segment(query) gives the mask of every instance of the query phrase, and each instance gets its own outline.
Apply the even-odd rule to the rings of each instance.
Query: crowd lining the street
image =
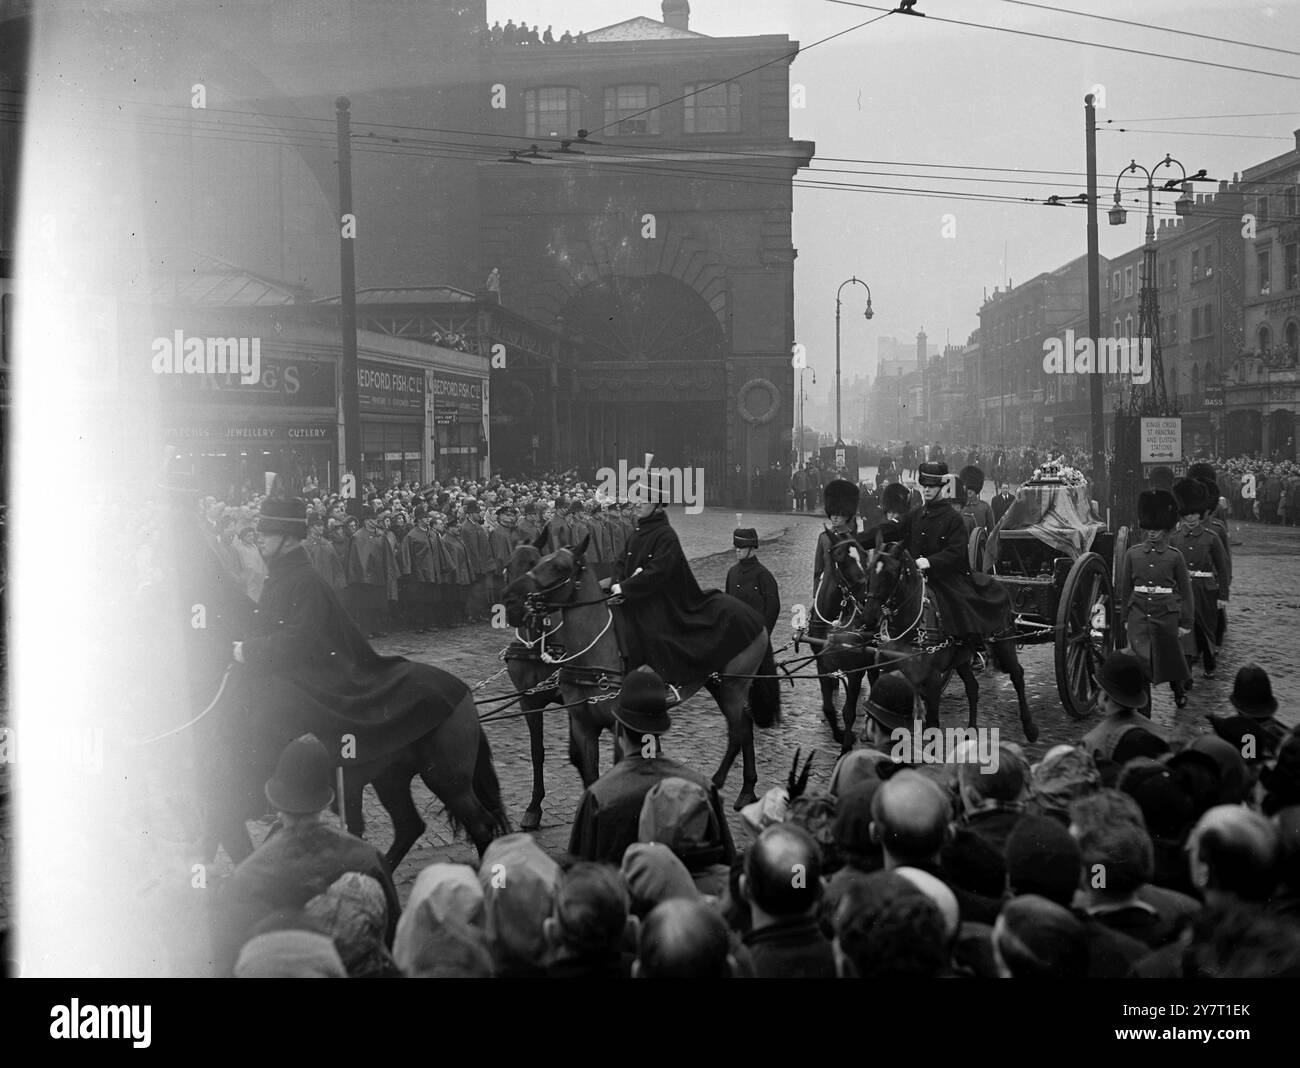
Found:
[[[236,976],[650,978],[1180,978],[1300,976],[1300,730],[1281,723],[1268,672],[1251,663],[1239,670],[1226,705],[1208,716],[1210,730],[1175,748],[1149,714],[1152,674],[1134,652],[1113,652],[1098,672],[1097,716],[1076,742],[1051,748],[1036,764],[1013,742],[982,749],[972,737],[957,739],[945,762],[893,744],[896,730],[914,728],[918,696],[903,675],[882,674],[864,701],[864,744],[840,757],[825,789],[810,787],[807,764],[743,810],[748,845],[737,848],[712,781],[664,750],[671,733],[667,686],[649,667],[628,674],[613,708],[622,759],[584,792],[565,856],[549,858],[528,834],[510,834],[489,844],[478,867],[440,863],[421,871],[404,910],[378,851],[339,828],[330,812],[332,769],[326,749],[309,735],[289,744],[265,789],[280,825],[224,887],[214,929],[218,971]],[[1215,510],[1209,491],[1190,481],[1143,495],[1138,512],[1159,548],[1182,517]],[[452,518],[501,493],[502,485],[464,487],[433,498]],[[1178,663],[1198,650],[1172,645]],[[369,504],[375,523],[385,500]]]

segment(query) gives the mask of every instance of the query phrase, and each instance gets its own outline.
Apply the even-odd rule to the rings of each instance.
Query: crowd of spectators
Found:
[[[381,487],[365,482],[360,500],[350,502],[309,485],[301,491],[308,503],[307,553],[369,638],[396,630],[429,631],[488,621],[501,592],[503,572],[516,545],[537,540],[545,553],[590,535],[588,557],[598,571],[609,571],[635,525],[630,503],[608,499],[571,472],[535,480],[508,482],[499,478],[477,480],[453,478],[423,486],[408,482]],[[250,599],[258,601],[268,571],[256,543],[256,518],[261,497],[253,496],[236,506],[210,496],[200,499],[201,521],[228,571],[240,578]]]
[[[588,42],[585,32],[580,32],[575,35],[566,29],[559,37],[555,36],[553,26],[549,25],[542,32],[539,24],[530,27],[525,23],[515,24],[512,18],[503,26],[498,19],[487,31],[490,44],[517,45],[553,45],[584,44]]]
[[[1300,732],[1279,727],[1266,672],[1252,666],[1239,676],[1231,698],[1234,714],[1175,751],[1155,728],[1132,722],[1050,750],[1033,765],[1015,743],[980,754],[972,739],[957,743],[951,763],[907,766],[883,739],[895,717],[911,717],[915,695],[898,675],[881,676],[865,705],[872,724],[863,745],[841,757],[825,790],[808,786],[808,768],[745,809],[746,844],[733,844],[709,780],[668,758],[661,746],[671,734],[663,683],[646,668],[629,676],[617,705],[624,760],[586,791],[566,854],[553,859],[527,834],[508,834],[489,845],[477,868],[440,862],[421,871],[399,916],[391,878],[373,848],[341,831],[331,813],[329,756],[310,736],[289,745],[266,792],[280,813],[280,828],[235,873],[223,892],[215,932],[221,971],[239,976],[650,978],[1095,978],[1300,976]]]

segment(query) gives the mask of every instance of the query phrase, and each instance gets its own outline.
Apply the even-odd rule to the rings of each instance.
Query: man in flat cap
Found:
[[[770,572],[757,558],[758,537],[755,528],[738,528],[733,533],[733,541],[737,562],[728,572],[725,584],[725,593],[742,601],[760,613],[764,620],[770,637],[780,613],[780,599],[776,581]]]

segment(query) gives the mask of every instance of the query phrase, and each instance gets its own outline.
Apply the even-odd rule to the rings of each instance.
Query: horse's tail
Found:
[[[478,749],[472,780],[472,788],[474,795],[491,816],[494,830],[500,834],[508,834],[511,830],[508,816],[502,803],[499,781],[495,769],[489,742],[485,734],[480,730]]]
[[[781,721],[781,697],[773,650],[770,640],[758,672],[759,677],[752,680],[750,690],[750,714],[755,724],[761,728],[771,728]]]

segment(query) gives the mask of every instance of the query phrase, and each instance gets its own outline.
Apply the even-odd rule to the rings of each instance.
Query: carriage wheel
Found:
[[[1112,568],[1112,583],[1114,588],[1118,588],[1120,566],[1129,546],[1131,529],[1125,524],[1119,528],[1116,534],[1113,551]],[[1112,626],[1114,631],[1115,639],[1114,643],[1116,648],[1125,648],[1126,642],[1123,615],[1122,611],[1116,611]]]
[[[968,540],[968,558],[970,569],[974,574],[984,570],[984,553],[988,537],[988,531],[982,526],[977,526]]]
[[[1065,711],[1074,718],[1082,718],[1093,703],[1097,689],[1095,676],[1105,658],[1114,649],[1113,604],[1113,586],[1109,569],[1100,555],[1089,552],[1076,560],[1067,577],[1061,593],[1056,620],[1055,664],[1058,689]]]

